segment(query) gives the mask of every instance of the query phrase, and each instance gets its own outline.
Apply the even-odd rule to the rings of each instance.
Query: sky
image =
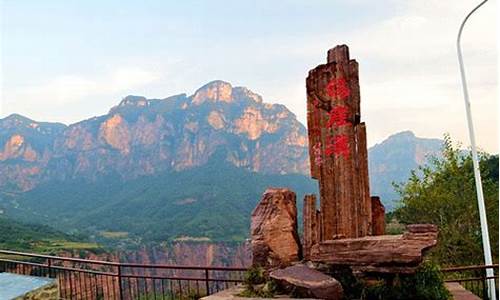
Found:
[[[55,121],[69,124],[105,113],[127,95],[140,95],[150,98],[162,98],[181,93],[191,94],[207,82],[218,79],[230,82],[234,86],[244,86],[263,96],[265,102],[285,104],[305,125],[306,121],[305,80],[309,69],[326,62],[326,51],[338,44],[348,44],[351,56],[360,64],[361,103],[362,119],[367,123],[368,145],[373,145],[399,131],[410,130],[420,137],[442,138],[448,132],[454,141],[469,145],[455,44],[458,28],[463,18],[480,1],[464,0],[346,0],[342,1],[322,0],[173,1],[159,0],[128,1],[62,0],[0,0],[0,119],[16,112],[38,121]],[[496,1],[489,1],[468,21],[463,36],[463,46],[478,146],[491,153],[498,153],[497,48]]]

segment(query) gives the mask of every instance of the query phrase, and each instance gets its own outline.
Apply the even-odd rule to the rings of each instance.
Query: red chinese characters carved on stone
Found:
[[[331,155],[333,154],[337,156],[342,155],[346,160],[349,156],[349,150],[348,139],[347,135],[341,134],[337,135],[328,137],[327,146],[326,144],[325,150],[325,154],[327,155]]]
[[[347,118],[348,112],[348,108],[345,106],[335,106],[330,110],[329,115],[329,120],[327,124],[327,127],[331,127],[334,125],[338,126],[342,126],[348,124]]]
[[[341,78],[334,78],[327,84],[326,89],[328,95],[333,98],[341,100],[346,98],[350,95],[350,91],[346,81],[344,78],[340,77]]]
[[[321,151],[321,142],[317,142],[313,147],[314,157],[314,161],[316,166],[320,166],[322,162]]]

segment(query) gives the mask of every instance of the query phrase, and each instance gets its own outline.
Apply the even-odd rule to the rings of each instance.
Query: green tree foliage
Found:
[[[396,187],[401,196],[400,206],[395,212],[396,219],[405,224],[418,223],[430,223],[438,225],[440,232],[438,246],[431,252],[431,257],[444,266],[449,265],[467,265],[484,263],[483,258],[481,233],[472,162],[471,155],[453,146],[450,138],[446,135],[442,159],[432,159],[429,164],[421,167],[413,172],[407,182]],[[492,156],[481,152],[480,157],[480,163],[491,245],[494,259],[498,262],[498,156]]]

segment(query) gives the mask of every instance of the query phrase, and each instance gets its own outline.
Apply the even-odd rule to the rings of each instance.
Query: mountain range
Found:
[[[299,204],[305,193],[317,193],[317,183],[310,178],[306,129],[284,105],[267,103],[257,94],[244,87],[234,87],[224,81],[213,81],[200,88],[192,95],[181,94],[162,99],[148,99],[138,96],[127,96],[106,115],[95,117],[70,125],[34,121],[28,118],[15,114],[0,120],[0,212],[24,220],[49,224],[60,229],[92,232],[125,232],[141,241],[162,241],[174,239],[191,239],[236,241],[246,239],[250,213],[267,186],[287,186],[297,191]],[[412,169],[425,162],[428,155],[439,155],[442,140],[417,138],[412,132],[404,131],[393,136],[369,149],[369,163],[371,194],[380,195],[388,210],[393,208],[398,197],[390,183],[405,181]]]

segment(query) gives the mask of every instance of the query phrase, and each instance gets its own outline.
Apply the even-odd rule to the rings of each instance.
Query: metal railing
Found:
[[[243,281],[243,274],[248,268],[238,267],[178,266],[174,265],[124,263],[26,253],[13,251],[0,250],[0,272],[8,272],[27,275],[51,277],[58,280],[61,299],[116,299],[123,300],[168,299],[197,299],[203,296],[212,294]],[[483,299],[487,299],[487,280],[495,280],[498,287],[498,264],[487,266],[483,265],[445,268],[441,269],[445,277],[445,282],[456,282]],[[491,277],[486,276],[486,269],[493,269],[495,276]]]
[[[457,267],[445,268],[441,269],[445,277],[445,282],[455,282],[460,284],[466,289],[470,291],[482,299],[489,300],[488,293],[487,284],[487,280],[495,280],[497,288],[498,286],[498,270],[499,264],[495,264],[493,265],[478,265],[461,267]],[[486,276],[486,269],[493,269],[494,276]],[[496,291],[497,298],[498,296],[498,288]]]
[[[117,299],[121,300],[144,299],[197,299],[203,296],[208,295],[241,282],[246,268],[238,267],[179,266],[171,265],[124,263],[35,254],[4,250],[0,250],[0,272],[8,272],[27,275],[57,278],[61,299]]]

